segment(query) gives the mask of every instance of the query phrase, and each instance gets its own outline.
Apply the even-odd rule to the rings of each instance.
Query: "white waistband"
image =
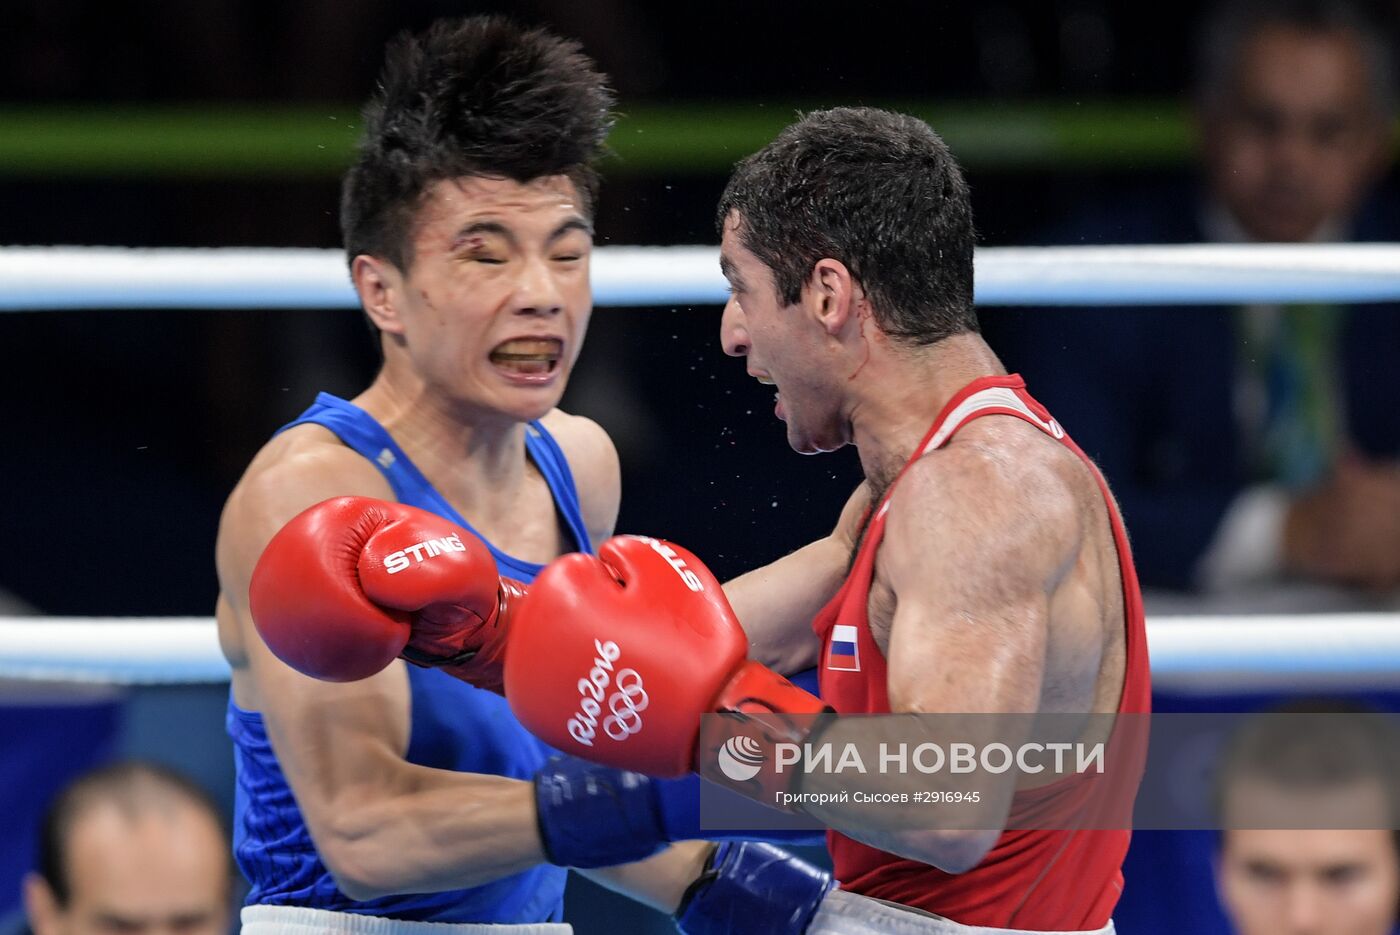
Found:
[[[244,907],[241,912],[242,935],[508,935],[572,935],[572,927],[566,923],[497,924],[420,922],[302,907],[255,905]]]
[[[1036,935],[1026,930],[992,928],[966,925],[941,917],[837,889],[826,896],[807,930],[807,935]],[[1059,933],[1059,935],[1115,935],[1111,920],[1104,928],[1088,933]]]

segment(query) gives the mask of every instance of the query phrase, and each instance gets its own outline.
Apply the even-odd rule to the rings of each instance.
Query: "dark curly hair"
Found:
[[[773,271],[778,294],[786,305],[797,302],[815,263],[826,256],[843,262],[868,295],[877,324],[891,336],[913,345],[929,345],[953,334],[979,331],[973,304],[973,250],[975,239],[968,187],[947,146],[927,124],[913,117],[871,108],[839,108],[811,113],[783,131],[767,147],[739,162],[719,202],[716,223],[721,234],[732,211],[738,215],[743,245]]]
[[[381,257],[406,270],[412,263],[411,239],[413,219],[425,191],[436,181],[467,176],[505,178],[523,182],[550,175],[566,175],[575,184],[590,214],[597,192],[596,162],[613,122],[614,97],[604,77],[576,43],[537,29],[525,29],[497,15],[438,21],[419,35],[404,33],[389,44],[378,90],[365,108],[363,133],[355,163],[343,179],[340,213],[342,237],[349,261],[361,253]]]

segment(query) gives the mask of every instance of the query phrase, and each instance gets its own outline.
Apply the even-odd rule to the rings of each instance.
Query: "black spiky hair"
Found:
[[[613,123],[614,98],[605,78],[577,43],[538,29],[526,29],[500,16],[477,16],[436,22],[421,34],[401,34],[388,47],[378,90],[365,108],[363,133],[356,160],[342,184],[340,223],[348,260],[365,253],[383,258],[406,270],[411,263],[412,220],[424,193],[437,180],[472,176],[506,178],[521,182],[555,174],[570,177],[590,213],[599,184],[594,166]]]

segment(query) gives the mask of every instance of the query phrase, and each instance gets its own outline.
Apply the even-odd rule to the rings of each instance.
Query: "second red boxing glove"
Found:
[[[568,555],[550,564],[536,579],[514,619],[506,668],[507,696],[519,721],[543,740],[568,753],[603,764],[664,777],[680,776],[693,768],[702,715],[717,712],[817,714],[827,709],[820,701],[764,667],[747,660],[748,641],[717,580],[691,553],[673,544],[642,537],[617,537],[602,544],[598,556]]]

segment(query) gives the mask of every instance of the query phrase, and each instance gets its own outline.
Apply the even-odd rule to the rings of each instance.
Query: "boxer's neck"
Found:
[[[527,472],[524,438],[525,424],[503,417],[484,418],[444,400],[428,390],[419,378],[394,374],[387,366],[354,402],[384,427],[433,486],[459,507],[470,506],[474,493],[490,492],[492,501],[521,484]]]
[[[979,334],[959,334],[927,347],[911,349],[890,345],[853,384],[854,400],[848,415],[864,472],[878,500],[914,453],[936,417],[958,392],[980,377],[1006,374],[1006,369]]]

